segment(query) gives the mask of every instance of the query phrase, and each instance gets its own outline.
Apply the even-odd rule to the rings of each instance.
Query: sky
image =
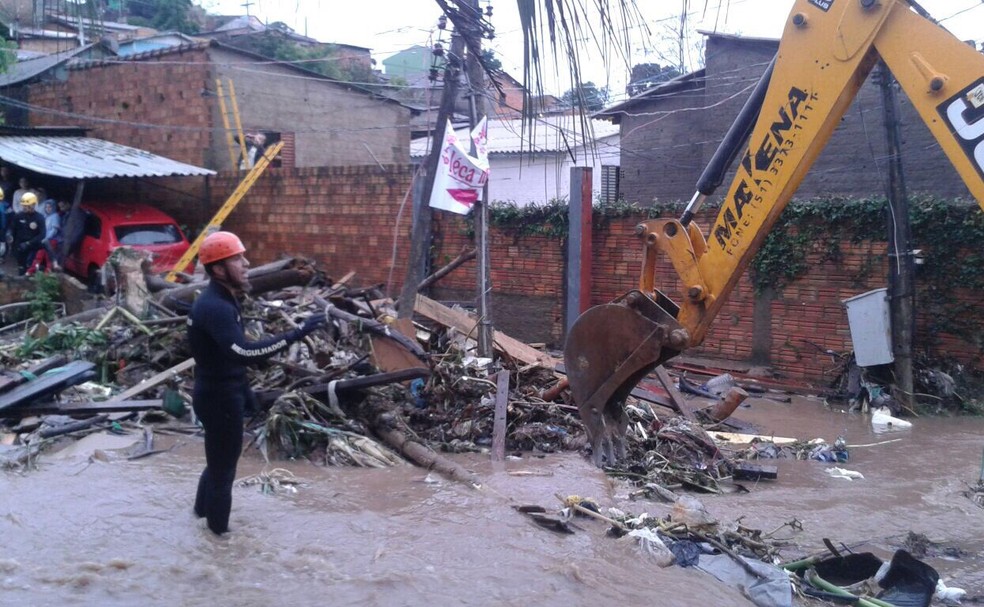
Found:
[[[377,61],[414,45],[432,46],[441,33],[435,26],[441,11],[433,0],[195,0],[211,14],[245,14],[244,2],[249,2],[249,12],[266,22],[282,21],[299,32],[324,42],[342,43],[371,48]],[[779,37],[793,0],[689,0],[689,28],[760,37]],[[678,28],[683,2],[670,0],[636,0],[636,5],[650,28],[648,42],[638,31],[633,36],[631,63],[667,63],[653,48],[674,49],[665,41],[668,29]],[[501,60],[505,69],[521,82],[523,42],[515,0],[494,0],[492,22],[496,30],[495,39],[484,42]],[[984,0],[920,0],[920,4],[960,39],[984,40]],[[609,87],[613,93],[623,92],[629,69],[625,61],[610,51],[612,58],[605,62],[603,51],[593,48],[586,51],[581,80]],[[572,87],[564,66],[555,75],[551,63],[543,85],[547,91],[559,95]],[[448,47],[450,37],[445,31],[442,42]],[[491,2],[478,0],[483,10]],[[594,2],[581,2],[592,7]]]

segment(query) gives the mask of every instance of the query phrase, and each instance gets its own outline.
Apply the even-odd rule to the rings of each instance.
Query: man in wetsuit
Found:
[[[26,192],[21,199],[21,210],[12,216],[10,225],[8,229],[11,236],[12,246],[18,265],[19,275],[25,275],[34,262],[37,253],[42,247],[42,243],[45,233],[45,217],[36,210],[38,200],[34,192]]]
[[[282,334],[256,341],[248,341],[245,336],[237,297],[247,293],[250,287],[247,274],[249,263],[244,255],[245,249],[239,238],[230,232],[219,231],[208,235],[200,247],[199,258],[210,278],[209,285],[194,303],[188,319],[188,336],[196,367],[192,406],[205,431],[206,467],[200,478],[194,508],[196,515],[207,519],[208,527],[217,535],[227,531],[232,499],[232,489],[243,440],[244,410],[253,398],[246,375],[246,365],[270,357],[325,324],[325,314],[314,314],[305,319],[302,326]]]

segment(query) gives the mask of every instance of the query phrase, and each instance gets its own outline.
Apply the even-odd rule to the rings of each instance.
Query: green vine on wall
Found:
[[[913,248],[921,250],[922,263],[917,273],[918,295],[917,304],[931,324],[929,330],[961,335],[971,343],[980,343],[984,350],[984,332],[977,321],[984,316],[984,306],[964,298],[958,304],[955,290],[984,290],[984,215],[975,201],[945,199],[924,195],[911,195],[909,201]],[[750,278],[759,292],[768,289],[777,291],[801,278],[816,261],[840,266],[845,258],[841,243],[886,243],[888,230],[887,202],[884,197],[862,198],[826,197],[793,202],[786,207],[750,264]],[[547,204],[521,207],[514,204],[493,202],[490,206],[490,226],[514,237],[539,236],[564,240],[568,235],[568,205],[565,199],[554,199]],[[637,221],[663,216],[680,216],[684,203],[658,203],[648,206],[621,201],[611,204],[594,204],[593,228],[606,231],[611,221],[629,219]],[[881,279],[885,260],[882,254],[873,254],[862,261],[850,278],[859,288]],[[474,235],[474,220],[469,216],[466,221],[470,235]]]

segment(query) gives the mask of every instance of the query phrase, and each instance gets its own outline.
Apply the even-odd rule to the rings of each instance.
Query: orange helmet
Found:
[[[199,260],[206,265],[229,258],[241,253],[245,252],[245,248],[240,239],[234,233],[223,231],[217,231],[207,236],[204,240],[199,251]]]

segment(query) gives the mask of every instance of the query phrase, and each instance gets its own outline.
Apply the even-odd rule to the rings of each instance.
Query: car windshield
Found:
[[[121,245],[138,246],[172,244],[180,242],[182,238],[177,226],[172,224],[144,224],[140,225],[132,225],[118,226],[114,228],[117,239]]]

